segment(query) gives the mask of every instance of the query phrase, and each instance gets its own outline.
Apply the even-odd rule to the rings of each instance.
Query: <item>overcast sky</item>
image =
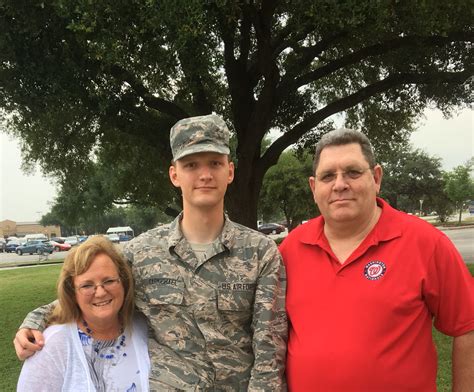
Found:
[[[0,199],[0,221],[7,219],[19,222],[36,221],[44,214],[48,212],[56,194],[56,189],[54,185],[37,171],[34,175],[25,175],[21,169],[21,153],[17,141],[0,132],[0,149],[1,159],[0,182],[1,186]],[[465,110],[453,118],[446,120],[439,111],[426,111],[426,119],[420,119],[419,128],[412,136],[413,145],[424,150],[429,154],[442,158],[443,168],[449,170],[458,165],[464,164],[468,159],[474,155],[473,122],[473,110]]]

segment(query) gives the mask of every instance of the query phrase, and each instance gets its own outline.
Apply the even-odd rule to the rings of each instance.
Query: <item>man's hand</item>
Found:
[[[16,353],[18,358],[23,361],[24,360],[31,356],[37,351],[41,350],[44,344],[44,339],[43,335],[40,331],[32,329],[23,328],[23,329],[18,330],[13,341]]]

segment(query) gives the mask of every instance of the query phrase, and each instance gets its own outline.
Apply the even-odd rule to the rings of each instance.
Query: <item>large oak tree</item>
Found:
[[[264,175],[286,148],[294,143],[316,139],[325,128],[325,120],[336,113],[345,112],[352,125],[373,130],[369,136],[384,147],[397,142],[404,124],[414,120],[428,104],[446,110],[469,101],[469,92],[465,82],[473,75],[471,47],[474,39],[472,28],[473,13],[470,1],[322,0],[184,0],[164,1],[142,0],[115,1],[59,0],[0,0],[0,104],[10,131],[22,140],[25,161],[39,163],[44,172],[56,176],[60,185],[82,192],[87,189],[88,177],[107,172],[114,177],[107,196],[116,201],[164,205],[174,196],[165,180],[170,154],[167,140],[170,126],[183,117],[217,112],[226,118],[235,136],[236,177],[228,193],[226,206],[232,218],[247,225],[255,226],[258,199]],[[271,129],[280,130],[279,136],[262,152],[262,140]]]

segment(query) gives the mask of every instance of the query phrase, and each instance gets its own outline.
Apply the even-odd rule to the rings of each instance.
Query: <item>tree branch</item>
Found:
[[[196,53],[196,47],[199,45],[191,42],[189,46],[187,45],[179,51],[178,56],[183,73],[188,82],[193,100],[193,104],[199,114],[210,114],[213,110],[213,106],[209,100],[203,83],[203,71],[196,71],[195,64],[193,64],[194,57],[200,56],[200,53]]]
[[[276,63],[276,59],[272,56],[273,51],[271,35],[272,25],[272,20],[276,5],[274,1],[270,0],[263,1],[261,10],[254,13],[254,18],[253,23],[256,31],[257,47],[257,56],[258,70],[264,79],[263,86],[261,91],[254,111],[252,115],[250,128],[252,128],[259,141],[267,129],[274,111],[275,103],[275,91],[280,79],[279,69]]]
[[[111,75],[117,79],[130,85],[137,95],[141,97],[146,105],[151,108],[173,117],[178,120],[189,116],[189,114],[177,105],[171,102],[155,96],[149,92],[149,90],[145,87],[141,81],[128,71],[121,67],[115,64],[110,66],[104,66],[109,69]]]
[[[275,57],[279,55],[283,50],[289,47],[293,47],[295,43],[299,41],[304,39],[310,32],[314,31],[314,25],[310,24],[306,26],[301,30],[297,30],[295,34],[291,35],[294,31],[295,27],[289,20],[287,24],[283,29],[282,28],[273,41],[274,53]]]
[[[272,25],[272,21],[275,11],[278,2],[274,0],[262,0],[261,3],[261,8],[259,13],[263,24],[270,27]]]
[[[250,34],[251,24],[251,17],[249,7],[247,4],[242,4],[242,18],[240,28],[240,41],[239,45],[240,51],[239,61],[242,65],[246,67],[251,46],[251,38]]]
[[[289,146],[297,142],[306,132],[315,127],[323,120],[334,114],[348,109],[371,97],[389,90],[392,88],[409,84],[425,84],[436,83],[461,84],[473,75],[473,69],[471,68],[462,72],[455,73],[449,72],[441,72],[426,74],[403,73],[391,75],[384,79],[367,86],[354,93],[340,99],[332,102],[323,108],[310,115],[276,140],[267,150],[261,159],[260,163],[263,168],[267,168],[276,163],[281,153]]]
[[[246,62],[241,58],[238,62],[234,55],[234,42],[236,23],[230,23],[223,18],[222,15],[217,13],[217,18],[218,26],[224,46],[224,67],[226,74],[231,101],[232,111],[234,115],[234,125],[237,130],[244,129],[254,105],[253,93],[253,88],[250,84],[250,80],[251,76],[246,68]],[[248,4],[246,10],[247,17],[250,17],[249,8]],[[237,132],[238,138],[241,133]]]
[[[286,45],[294,48],[294,51],[300,53],[299,59],[295,60],[296,64],[291,68],[295,71],[289,70],[286,74],[286,79],[292,79],[294,74],[298,73],[302,69],[310,64],[315,58],[326,50],[336,42],[343,38],[347,37],[349,35],[347,31],[342,31],[337,33],[330,36],[324,38],[314,45],[310,47],[300,47],[296,48],[294,44],[298,41],[288,41]],[[284,49],[283,45],[280,50]],[[277,50],[274,52],[279,53]]]
[[[474,41],[474,33],[470,32],[456,32],[445,36],[433,36],[429,37],[415,36],[410,36],[400,37],[370,46],[361,49],[352,53],[330,62],[323,66],[305,74],[298,78],[294,79],[292,75],[285,75],[278,89],[278,95],[280,100],[287,95],[288,91],[292,91],[302,86],[326,76],[340,69],[354,64],[363,59],[383,54],[397,50],[403,47],[424,46],[440,46],[448,44],[454,41]],[[295,67],[300,69],[303,64],[299,64]],[[306,63],[308,58],[303,58]]]
[[[274,72],[274,60],[272,57],[273,48],[272,50],[271,31],[271,17],[270,12],[275,9],[270,7],[264,9],[262,4],[262,10],[259,11],[255,10],[253,16],[253,24],[255,29],[257,42],[257,65],[261,74],[265,76],[265,79]],[[268,1],[263,2],[268,4]]]

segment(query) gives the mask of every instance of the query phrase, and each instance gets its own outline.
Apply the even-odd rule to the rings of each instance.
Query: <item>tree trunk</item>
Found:
[[[239,191],[234,194],[227,197],[226,206],[227,213],[229,214],[230,219],[245,226],[255,229],[257,229],[257,202],[248,191],[241,194]],[[245,208],[241,207],[245,205]]]
[[[239,166],[236,171],[233,183],[229,187],[226,195],[225,204],[226,210],[231,220],[251,228],[257,229],[257,212],[258,202],[264,174],[259,170],[254,167],[251,171],[252,164],[243,160],[239,160]]]
[[[462,216],[462,211],[463,205],[461,204],[459,211],[459,219],[458,223],[461,224]]]

